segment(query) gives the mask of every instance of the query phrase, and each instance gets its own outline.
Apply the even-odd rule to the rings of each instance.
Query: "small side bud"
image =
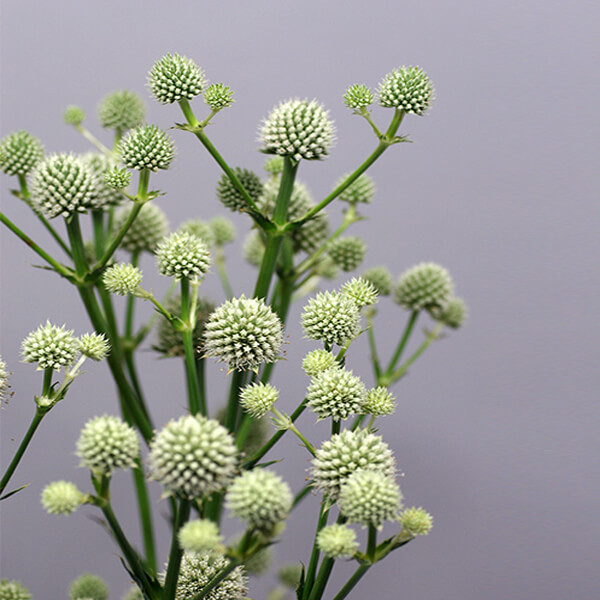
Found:
[[[85,118],[85,114],[84,110],[80,107],[75,105],[71,105],[66,108],[63,117],[65,124],[76,126],[81,125]]]

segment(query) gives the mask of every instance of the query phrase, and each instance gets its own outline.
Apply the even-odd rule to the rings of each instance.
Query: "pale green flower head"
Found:
[[[144,600],[143,594],[138,586],[133,586],[122,596],[121,600]]]
[[[121,263],[107,268],[102,276],[102,280],[106,288],[110,293],[118,295],[132,295],[136,293],[142,281],[142,273],[139,268],[129,263]]]
[[[168,220],[163,210],[157,205],[152,202],[148,202],[142,207],[134,221],[123,238],[120,247],[124,250],[131,253],[147,252],[154,253],[156,247],[161,239],[167,235],[168,229]],[[113,231],[118,232],[125,223],[134,207],[133,203],[124,207],[116,213]]]
[[[125,169],[122,169],[117,166],[104,172],[104,181],[107,186],[115,190],[123,190],[127,188],[131,181],[131,173]]]
[[[286,518],[292,506],[293,498],[289,485],[281,479],[281,477],[272,471],[258,468],[251,471],[245,471],[234,480],[228,491],[226,499],[228,507],[233,515],[245,522],[249,527],[267,531]]]
[[[205,103],[214,111],[221,110],[232,105],[234,101],[233,98],[233,91],[227,86],[221,83],[216,83],[208,86],[204,94]]]
[[[358,178],[349,185],[338,197],[341,200],[349,204],[354,205],[361,203],[367,204],[370,203],[375,193],[375,185],[373,180],[368,174],[361,174]],[[345,174],[336,181],[334,188],[335,189],[347,179],[348,174]]]
[[[221,246],[235,241],[237,233],[234,224],[229,218],[223,216],[213,217],[209,223],[215,240],[215,245]]]
[[[207,273],[210,265],[210,253],[206,244],[197,236],[187,233],[174,233],[160,241],[156,250],[156,259],[159,272],[163,275],[180,279],[194,279]]]
[[[56,481],[49,484],[43,489],[41,497],[42,505],[49,514],[54,514],[67,515],[71,514],[84,503],[86,497],[77,487],[74,483],[65,481]]]
[[[259,137],[263,146],[262,151],[271,154],[289,157],[297,161],[301,159],[312,160],[322,160],[329,154],[335,138],[335,129],[327,111],[316,101],[294,99],[282,102],[272,110],[268,117],[263,122]]]
[[[76,453],[80,458],[80,466],[87,467],[96,475],[109,475],[116,469],[127,469],[135,467],[136,461],[140,455],[140,449],[138,436],[135,430],[116,416],[103,415],[94,417],[87,422],[82,430],[78,440]]]
[[[464,323],[467,317],[468,311],[465,303],[461,298],[453,297],[448,302],[442,310],[432,312],[432,314],[435,318],[445,325],[454,329],[460,328]]]
[[[323,349],[317,349],[308,353],[303,360],[302,367],[306,374],[312,377],[319,375],[319,374],[332,368],[339,367],[339,365],[333,353]]]
[[[156,173],[160,169],[168,169],[175,155],[175,147],[173,141],[169,135],[155,125],[144,125],[131,130],[124,136],[119,144],[119,150],[123,164],[128,168],[139,170],[147,169]]]
[[[248,263],[256,267],[261,266],[265,251],[265,243],[262,238],[260,231],[256,229],[254,229],[249,232],[244,241],[243,248],[243,253],[244,257]]]
[[[15,580],[1,579],[0,582],[0,600],[32,600],[32,595],[28,589],[19,582]]]
[[[146,116],[146,108],[141,98],[135,92],[128,90],[119,90],[110,93],[103,98],[100,103],[98,109],[98,117],[102,127],[115,130],[120,134],[143,124]]]
[[[218,200],[226,207],[232,211],[239,211],[249,207],[244,197],[226,174],[223,174],[218,181],[216,191]],[[263,191],[263,185],[258,175],[252,171],[241,167],[235,167],[233,170],[236,176],[249,195],[256,203],[259,199]]]
[[[193,519],[185,524],[179,531],[177,535],[180,546],[185,552],[196,553],[202,553],[215,550],[221,546],[223,538],[216,523],[207,519]]]
[[[453,283],[449,272],[444,268],[434,263],[421,263],[404,272],[397,283],[394,292],[394,301],[410,311],[426,310],[434,311],[443,309],[453,295]]]
[[[366,394],[366,389],[359,377],[353,375],[354,372],[337,367],[333,367],[316,375],[309,386],[307,396],[309,405],[321,420],[330,417],[335,421],[344,420],[352,415],[361,414]]]
[[[279,396],[279,391],[269,383],[255,382],[246,386],[240,391],[239,402],[243,409],[254,418],[258,419],[266,415],[273,407]]]
[[[370,390],[367,394],[363,407],[364,413],[376,416],[385,416],[393,414],[396,409],[396,404],[394,396],[383,386],[379,386]]]
[[[79,345],[79,351],[85,356],[95,361],[102,361],[106,357],[110,350],[110,344],[104,335],[105,334],[87,333],[80,337],[78,341]]]
[[[44,155],[44,147],[41,141],[27,132],[22,130],[5,136],[0,142],[0,170],[9,175],[26,175],[37,165]]]
[[[273,560],[273,552],[271,547],[268,546],[261,549],[243,563],[247,573],[255,576],[265,574],[269,569]]]
[[[205,332],[205,356],[214,357],[229,364],[230,370],[255,370],[264,363],[271,363],[278,359],[283,340],[283,327],[279,318],[262,299],[241,297],[224,302],[214,311],[207,322]]]
[[[9,375],[6,364],[0,355],[0,402],[5,399],[9,387]]]
[[[107,600],[109,594],[109,590],[103,579],[96,575],[87,573],[80,576],[72,582],[69,592],[69,596],[71,600]]]
[[[302,573],[302,565],[299,563],[288,563],[281,568],[278,573],[278,578],[281,583],[287,587],[295,590],[297,587],[300,581]]]
[[[65,124],[77,126],[81,124],[84,120],[86,115],[84,111],[81,107],[74,105],[69,105],[65,110],[63,117]]]
[[[368,281],[360,277],[358,278],[354,278],[344,284],[342,288],[342,293],[349,297],[356,303],[359,308],[366,306],[372,306],[378,301],[378,293],[375,287]]]
[[[266,172],[274,176],[280,175],[283,171],[284,167],[284,157],[276,155],[270,157],[265,161],[264,168]]]
[[[363,84],[354,84],[347,89],[344,95],[344,102],[347,107],[355,110],[365,108],[373,104],[375,100],[375,96],[370,88]]]
[[[361,238],[354,236],[344,236],[336,239],[331,242],[326,250],[328,254],[336,264],[344,271],[351,271],[359,267],[366,255],[367,247],[365,243]]]
[[[388,268],[384,266],[376,266],[368,269],[361,276],[361,278],[371,283],[380,295],[385,296],[390,295],[393,285],[393,277]]]
[[[96,179],[96,194],[91,208],[101,208],[105,206],[114,206],[120,204],[123,200],[123,195],[117,190],[106,183],[106,174],[117,168],[115,161],[101,153],[95,152],[85,153],[79,158],[89,167]]]
[[[426,73],[418,67],[403,67],[394,70],[386,75],[380,84],[378,90],[379,104],[384,107],[398,108],[406,113],[419,115],[423,115],[431,105],[435,96],[433,85]]]
[[[207,82],[204,72],[193,60],[178,54],[167,54],[153,65],[148,76],[148,84],[155,99],[162,104],[169,104],[183,100],[190,100],[201,94]]]
[[[215,237],[210,222],[197,218],[187,220],[180,225],[177,231],[179,233],[187,233],[195,236],[199,238],[210,248],[215,244]]]
[[[400,514],[399,519],[403,532],[413,537],[420,535],[428,535],[432,528],[433,524],[433,516],[427,512],[422,508],[411,507],[406,509]]]
[[[39,369],[51,368],[58,370],[73,363],[78,351],[78,341],[73,335],[73,331],[65,329],[65,325],[58,327],[47,321],[45,325],[41,325],[38,329],[28,335],[22,342],[22,353],[24,362],[37,362]]]
[[[320,531],[317,537],[317,545],[320,551],[326,556],[333,559],[346,558],[350,558],[357,552],[359,545],[354,530],[343,524],[336,523],[325,527]]]
[[[189,499],[198,498],[226,487],[232,478],[237,467],[238,453],[234,440],[228,431],[216,421],[200,415],[188,415],[168,423],[155,437],[150,446],[149,464],[152,478],[162,484],[169,493],[173,493]]]

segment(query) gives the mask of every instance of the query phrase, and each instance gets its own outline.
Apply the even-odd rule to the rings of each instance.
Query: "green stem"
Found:
[[[220,280],[224,291],[228,300],[234,297],[233,289],[232,289],[227,273],[225,265],[225,258],[222,246],[220,245],[216,247],[215,258],[215,263]]]
[[[332,419],[332,425],[331,430],[332,436],[340,433],[341,425],[341,421]]]
[[[199,413],[206,415],[206,406],[202,402],[205,398],[201,398],[199,382],[197,377],[196,362],[196,355],[193,340],[193,319],[192,310],[195,310],[192,302],[190,298],[190,281],[186,278],[181,278],[181,318],[184,324],[184,328],[182,333],[185,357],[187,389],[188,393],[188,403],[191,415],[195,415]]]
[[[80,124],[78,125],[74,125],[75,129],[86,139],[101,152],[110,158],[114,158],[112,151],[108,148],[101,142],[90,132]]]
[[[182,550],[178,541],[178,533],[182,526],[186,523],[189,518],[191,507],[191,501],[183,499],[180,502],[175,522],[172,533],[171,545],[168,562],[167,571],[164,587],[163,600],[173,600],[175,596],[182,554]]]
[[[314,585],[318,562],[320,554],[319,548],[317,542],[318,533],[327,525],[329,510],[326,497],[322,501],[315,535],[308,569],[305,577],[303,599],[308,598]]]
[[[319,600],[321,599],[330,576],[335,563],[335,559],[327,557],[322,560],[316,580],[309,597],[309,600]]]
[[[312,484],[308,484],[304,486],[300,492],[298,492],[294,498],[292,505],[292,508],[294,508],[310,493],[313,488]]]
[[[371,522],[368,527],[368,531],[367,550],[366,554],[368,558],[373,562],[375,558],[375,553],[377,545],[377,529]]]
[[[92,217],[92,222],[94,235],[95,251],[95,259],[99,260],[102,256],[104,252],[105,237],[104,224],[104,212],[100,209],[94,209],[91,211]]]
[[[368,310],[366,315],[366,319],[368,335],[369,345],[371,354],[371,358],[375,375],[375,380],[378,381],[381,374],[381,368],[376,345],[374,330],[374,325],[373,321],[374,311],[372,310]]]
[[[227,407],[224,425],[230,432],[235,433],[235,425],[237,420],[237,416],[239,403],[239,391],[245,381],[245,373],[235,370],[233,373]]]
[[[132,470],[139,510],[139,514],[145,553],[146,565],[151,572],[156,573],[157,568],[153,522],[149,496],[144,471],[140,460],[138,458],[136,467]]]
[[[350,578],[338,593],[332,600],[344,600],[353,589],[360,580],[366,573],[372,565],[368,564],[361,564],[356,570]]]
[[[385,372],[385,375],[389,377],[393,372],[399,359],[400,359],[412,332],[416,323],[419,314],[419,310],[413,310],[406,325],[402,336],[392,358],[388,367]]]
[[[135,305],[136,298],[133,294],[129,294],[126,301],[125,337],[129,343],[133,336],[134,321],[134,317]],[[131,255],[131,266],[137,267],[139,263],[139,252],[133,252]]]

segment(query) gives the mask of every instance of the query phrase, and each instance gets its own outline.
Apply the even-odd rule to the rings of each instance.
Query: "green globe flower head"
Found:
[[[28,589],[23,586],[20,582],[15,580],[1,579],[0,582],[0,600],[32,600],[32,595]]]
[[[66,330],[64,325],[58,328],[48,321],[25,338],[22,343],[23,362],[37,362],[39,369],[51,368],[58,370],[73,363],[78,351],[78,343],[71,330]]]
[[[183,100],[190,100],[201,94],[207,82],[204,72],[193,60],[178,54],[167,54],[153,65],[148,76],[148,84],[155,99],[162,104],[169,104]]]
[[[212,552],[203,554],[183,553],[175,596],[175,600],[189,600],[199,594],[216,575],[229,564],[229,559]],[[209,593],[204,596],[204,600],[245,600],[247,591],[247,579],[243,566],[238,566],[213,588]]]
[[[115,190],[121,191],[127,188],[131,181],[131,173],[125,169],[120,169],[117,165],[111,169],[105,171],[104,178],[104,183],[109,187]]]
[[[106,600],[109,595],[109,590],[105,582],[98,576],[88,573],[82,575],[73,581],[70,587],[69,596],[71,600]]]
[[[9,175],[19,175],[26,176],[37,165],[44,155],[44,147],[40,140],[23,130],[6,135],[0,142],[0,170]]]
[[[315,266],[315,274],[321,277],[328,279],[335,279],[339,276],[340,270],[333,260],[326,253],[320,257]]]
[[[336,265],[340,267],[343,271],[351,271],[359,267],[365,256],[367,249],[365,242],[361,238],[354,236],[344,236],[333,240],[329,245],[327,251],[328,255],[332,258]]]
[[[361,278],[371,283],[379,294],[383,296],[390,295],[393,285],[393,277],[389,270],[384,266],[376,266],[370,268],[361,275]]]
[[[84,111],[81,107],[74,105],[69,105],[65,110],[63,116],[64,122],[68,125],[72,125],[76,126],[80,125],[84,120],[86,115]]]
[[[85,425],[78,440],[76,453],[80,458],[80,466],[87,467],[96,475],[109,475],[116,469],[128,469],[136,466],[136,461],[140,455],[140,449],[138,436],[135,430],[116,416],[103,415],[92,418]]]
[[[243,248],[243,255],[246,261],[253,266],[258,267],[261,265],[264,255],[266,247],[259,230],[254,229],[249,232],[244,241]]]
[[[87,333],[82,336],[78,339],[79,350],[83,355],[95,361],[102,361],[108,354],[110,350],[110,344],[104,335],[105,334]]]
[[[273,472],[265,469],[256,469],[249,471],[245,471],[234,480],[227,494],[227,504],[233,515],[247,523],[248,527],[266,531],[270,530],[277,524],[286,518],[292,506],[293,498],[289,485],[282,480],[280,476]]]
[[[468,311],[465,303],[461,298],[453,297],[448,302],[443,309],[434,311],[431,315],[445,325],[454,329],[460,328],[464,323],[467,317]]]
[[[340,489],[338,504],[341,513],[352,523],[359,523],[364,527],[371,525],[381,529],[385,520],[397,520],[399,511],[402,507],[402,494],[394,478],[379,471],[365,470],[358,469],[345,480]]]
[[[7,366],[0,355],[0,404],[4,400],[7,394],[9,386],[9,374],[7,370]]]
[[[273,553],[271,547],[266,546],[244,561],[244,566],[248,574],[255,575],[262,575],[268,571],[273,561]]]
[[[98,108],[98,116],[101,126],[107,129],[116,130],[119,135],[143,124],[146,116],[146,109],[142,100],[136,93],[129,90],[119,90],[108,94],[101,101]]]
[[[346,370],[339,367],[334,367],[315,375],[308,389],[308,404],[318,416],[320,420],[330,417],[335,421],[344,420],[354,414],[361,414],[366,394],[366,389],[359,377],[353,375],[352,371]]]
[[[177,494],[187,499],[199,498],[226,487],[233,476],[237,466],[237,449],[234,440],[227,430],[216,421],[200,415],[188,415],[168,423],[155,437],[150,446],[149,464],[152,477],[164,486],[167,492]]]
[[[330,369],[339,367],[339,364],[332,353],[323,349],[317,349],[308,353],[303,360],[302,367],[306,374],[312,377],[314,377]]]
[[[320,551],[326,556],[333,559],[346,558],[350,558],[357,552],[359,545],[354,530],[343,524],[336,523],[325,527],[320,531],[317,537],[317,545]]]
[[[218,182],[216,191],[217,197],[221,203],[232,211],[240,211],[249,207],[244,197],[226,174],[223,174]],[[238,179],[255,203],[258,201],[263,191],[263,186],[259,176],[252,171],[236,166],[233,170]]]
[[[98,189],[98,180],[91,168],[81,159],[69,154],[53,154],[40,161],[32,172],[30,187],[31,197],[34,207],[49,218],[53,218],[61,215],[67,218],[76,213],[85,211],[90,207],[94,206]]]
[[[186,523],[179,531],[177,535],[180,546],[186,552],[199,554],[215,550],[221,546],[223,539],[221,535],[217,524],[207,519],[194,519]]]
[[[421,535],[428,535],[433,526],[433,517],[422,508],[411,507],[404,510],[399,517],[399,521],[402,526],[402,532],[414,537]]]
[[[396,404],[394,396],[383,386],[379,386],[370,390],[367,394],[363,407],[364,413],[376,416],[385,416],[393,414],[396,409]]]
[[[92,208],[100,208],[106,206],[114,206],[119,204],[123,201],[123,196],[120,191],[111,186],[106,183],[106,174],[118,168],[113,160],[102,154],[94,152],[84,154],[79,158],[88,166],[96,178],[96,194],[92,204]]]
[[[119,144],[119,150],[123,163],[127,168],[139,170],[148,169],[156,173],[159,169],[168,169],[175,155],[175,147],[172,139],[166,132],[154,125],[144,125],[130,130],[122,139]]]
[[[133,585],[128,591],[121,599],[122,600],[145,600],[141,591],[138,586]]]
[[[166,236],[168,231],[168,221],[164,212],[160,207],[153,203],[145,203],[123,238],[120,247],[124,250],[133,254],[136,253],[147,252],[154,253],[160,240]],[[115,219],[113,231],[116,233],[123,227],[134,207],[133,203],[124,207],[115,214]]]
[[[344,102],[347,107],[354,110],[359,110],[367,107],[374,103],[375,99],[375,96],[370,88],[363,84],[354,84],[347,89],[344,95]]]
[[[358,334],[360,325],[360,312],[355,302],[343,294],[328,291],[311,298],[305,307],[302,316],[302,326],[307,338],[319,341],[323,341],[326,346],[336,345],[343,346]]]
[[[205,337],[205,356],[214,357],[229,364],[229,370],[257,370],[260,365],[277,361],[283,341],[283,327],[279,318],[262,299],[241,297],[224,302],[214,311],[206,324]]]
[[[178,233],[185,233],[193,235],[201,239],[208,248],[212,247],[215,243],[215,237],[210,223],[201,219],[189,219],[182,223],[177,230]]]
[[[65,481],[57,481],[49,484],[42,490],[41,501],[43,506],[49,514],[54,514],[69,515],[76,511],[85,501],[86,496],[80,491],[74,483]]]
[[[284,160],[283,156],[274,155],[268,158],[265,162],[264,167],[265,171],[273,176],[276,176],[282,174],[284,167]]]
[[[375,287],[368,281],[360,277],[358,278],[354,278],[344,284],[342,288],[342,293],[352,299],[357,305],[360,308],[373,305],[378,301],[378,293]]]
[[[404,272],[397,283],[394,292],[394,301],[407,309],[413,311],[425,310],[436,311],[444,308],[453,295],[453,283],[449,272],[444,268],[434,263],[421,263]]]
[[[340,200],[352,205],[362,203],[366,204],[370,203],[375,193],[375,185],[373,180],[368,174],[362,174],[345,189],[338,197]],[[349,174],[345,174],[337,180],[334,186],[334,190],[347,179]]]
[[[278,573],[278,578],[281,583],[287,587],[295,590],[300,582],[301,577],[303,568],[301,564],[297,563],[288,563],[281,568]]]
[[[214,111],[218,111],[230,106],[233,104],[233,91],[227,86],[221,83],[216,83],[208,86],[204,94],[205,103]]]
[[[208,273],[210,261],[210,253],[205,243],[197,236],[187,233],[174,233],[159,242],[156,252],[157,263],[159,272],[163,275],[180,279],[194,279]]]
[[[246,386],[240,391],[239,402],[243,409],[255,419],[259,419],[267,414],[273,407],[279,396],[279,391],[269,383],[256,382]]]
[[[379,85],[378,92],[380,106],[386,107],[397,108],[409,114],[423,115],[431,105],[435,96],[433,84],[425,72],[418,67],[399,67],[387,74]]]
[[[359,469],[377,471],[394,478],[396,470],[395,460],[389,446],[378,436],[362,429],[356,431],[346,430],[334,435],[318,449],[312,463],[311,475],[316,487],[324,492],[331,501],[335,501],[339,495],[341,486],[350,475]]]
[[[137,292],[142,280],[142,271],[137,267],[128,263],[121,263],[107,268],[102,276],[102,280],[106,288],[110,293],[118,295],[133,295]]]
[[[266,153],[289,157],[297,161],[301,159],[312,160],[322,160],[329,154],[335,138],[335,129],[327,111],[316,101],[293,99],[281,103],[273,109],[269,115],[263,122],[260,132],[260,140]]]
[[[209,223],[215,240],[215,245],[221,246],[235,241],[237,233],[234,225],[232,221],[226,217],[222,216],[213,218]]]

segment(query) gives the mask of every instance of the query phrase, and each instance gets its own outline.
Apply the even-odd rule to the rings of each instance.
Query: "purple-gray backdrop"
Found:
[[[327,162],[302,164],[299,175],[318,197],[327,193],[338,176],[356,166],[374,144],[369,128],[344,107],[341,97],[347,85],[361,81],[374,87],[385,73],[402,64],[419,64],[430,74],[438,90],[435,106],[426,118],[407,118],[402,129],[417,142],[392,148],[372,169],[379,190],[365,221],[353,229],[369,242],[368,265],[387,263],[396,274],[424,259],[447,265],[471,311],[466,327],[434,346],[395,390],[400,403],[396,417],[382,422],[381,429],[398,456],[406,502],[427,507],[435,516],[435,529],[380,564],[356,590],[355,598],[450,599],[592,599],[598,594],[598,427],[597,358],[599,281],[596,243],[600,213],[594,169],[598,161],[597,5],[579,0],[420,2],[309,1],[199,2],[42,2],[8,0],[2,1],[1,135],[24,127],[44,140],[48,151],[87,150],[87,144],[61,122],[65,106],[76,102],[87,110],[93,130],[98,99],[113,89],[130,88],[146,97],[150,121],[166,127],[181,118],[175,107],[160,107],[146,94],[145,75],[152,63],[166,52],[186,53],[203,66],[211,80],[230,84],[237,102],[211,125],[211,136],[230,162],[260,170],[264,157],[257,152],[256,126],[277,101],[291,97],[317,98],[330,109],[338,130],[338,144]],[[85,490],[89,483],[74,454],[74,442],[83,423],[92,415],[118,410],[106,367],[93,364],[43,425],[13,481],[32,485],[2,506],[2,577],[22,579],[38,598],[65,599],[69,580],[87,570],[109,579],[114,599],[128,587],[114,547],[87,507],[68,519],[45,515],[39,503],[40,490],[51,479],[73,479]],[[51,274],[30,267],[40,261],[20,242],[2,230],[2,354],[13,372],[13,397],[2,411],[2,463],[6,464],[29,421],[40,382],[32,366],[19,363],[19,344],[24,336],[47,318],[82,333],[89,328],[75,293]],[[213,195],[219,169],[190,135],[174,132],[179,154],[172,170],[155,176],[153,184],[169,192],[160,202],[174,226],[187,217],[223,214]],[[182,366],[147,353],[141,363],[157,424],[183,412]],[[286,384],[282,406],[294,407],[307,383],[298,362],[311,345],[301,338],[297,306],[289,328],[288,360],[279,366],[277,381]],[[277,547],[277,564],[307,555],[318,500],[312,497],[289,521],[287,542]],[[383,303],[376,330],[386,353],[391,352],[406,315],[389,301]],[[2,209],[37,239],[50,242],[29,213],[7,191],[15,182],[2,178]],[[277,455],[293,452],[278,468],[297,489],[305,477],[306,455],[291,439]],[[137,534],[128,474],[117,474],[114,486],[118,510],[132,536]],[[232,251],[229,263],[236,292],[249,291],[253,274]],[[350,365],[371,382],[364,344],[350,356]],[[216,366],[209,371],[215,403],[224,387],[225,375]],[[326,435],[308,414],[301,423],[315,440]],[[147,280],[158,290],[166,286],[146,259]],[[327,593],[330,598],[351,567],[342,564]],[[252,584],[250,596],[264,599],[268,585]],[[212,275],[204,289],[220,299],[219,286]],[[241,236],[249,228],[245,219],[235,218]],[[376,108],[376,118],[387,119],[388,112]]]

